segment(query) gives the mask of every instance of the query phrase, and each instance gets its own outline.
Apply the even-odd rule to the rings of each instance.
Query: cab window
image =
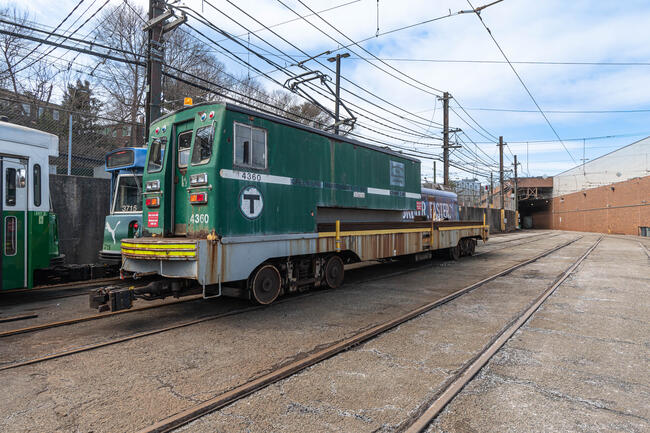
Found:
[[[177,164],[179,168],[187,167],[189,159],[190,154],[190,150],[192,135],[192,131],[187,131],[182,133],[178,137],[178,160]]]
[[[5,173],[6,173],[5,182],[5,204],[8,206],[16,206],[16,168],[6,168]]]
[[[212,151],[212,144],[214,136],[213,131],[213,125],[198,128],[196,132],[194,146],[192,154],[192,165],[199,165],[208,163],[210,159]]]
[[[149,154],[149,158],[147,168],[147,172],[151,173],[160,171],[162,168],[162,159],[164,154],[166,142],[166,137],[161,137],[153,140],[150,146]]]
[[[33,167],[33,186],[34,192],[33,196],[34,206],[39,207],[41,204],[41,168],[39,164],[35,164]]]
[[[267,167],[267,134],[266,130],[249,126],[243,124],[235,123],[234,156],[234,165],[263,169]]]
[[[142,178],[141,176],[129,175],[120,175],[115,191],[115,197],[113,205],[113,213],[119,213],[142,212],[142,207],[141,189]]]

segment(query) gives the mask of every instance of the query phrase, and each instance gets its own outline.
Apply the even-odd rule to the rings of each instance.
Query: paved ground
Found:
[[[432,396],[451,375],[593,243],[595,235],[557,232],[532,232],[497,237],[479,250],[481,255],[454,263],[440,260],[408,270],[403,266],[366,268],[350,272],[347,285],[337,291],[318,291],[306,296],[289,298],[271,307],[48,362],[0,372],[0,381],[7,392],[0,394],[0,431],[133,431],[215,395],[315,349],[445,295],[547,249],[584,235],[580,240],[539,261],[483,287],[367,343],[323,363],[185,427],[186,431],[351,431],[392,430]],[[190,303],[0,340],[0,365],[60,350],[210,314],[243,307],[240,300],[221,300]],[[644,254],[637,241],[608,237],[596,251],[606,257],[611,244],[630,257]],[[629,321],[627,339],[647,348],[647,303],[644,317]],[[640,367],[636,386],[619,392],[640,403],[648,400],[648,371]],[[633,317],[641,304],[626,300],[603,306],[603,311],[617,318],[626,307],[626,317]],[[435,424],[442,431],[486,430],[484,412],[481,424],[449,419],[452,426]],[[626,288],[628,272],[623,268],[613,271]],[[572,324],[572,310],[566,309],[561,324]],[[65,305],[64,311],[85,314],[80,306]],[[603,357],[610,365],[618,361],[610,354]],[[633,265],[645,269],[647,278],[648,261]],[[591,262],[585,262],[576,277],[580,276]],[[643,284],[643,272],[634,277]]]
[[[607,237],[582,265],[492,359],[444,411],[430,428],[430,432],[467,431],[505,432],[504,431],[650,432],[650,260],[642,248],[629,240]]]

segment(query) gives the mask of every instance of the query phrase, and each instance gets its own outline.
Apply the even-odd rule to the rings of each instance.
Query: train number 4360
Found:
[[[207,214],[194,214],[190,216],[190,223],[197,224],[207,224],[209,221],[209,215]]]

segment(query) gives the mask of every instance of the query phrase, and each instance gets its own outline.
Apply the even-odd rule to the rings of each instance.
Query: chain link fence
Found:
[[[59,157],[50,157],[50,173],[95,177],[107,177],[104,168],[104,157],[108,152],[121,147],[144,147],[144,125],[140,123],[130,123],[92,113],[73,111],[58,105],[23,97],[0,94],[0,116],[4,116],[2,120],[50,133],[59,137]]]

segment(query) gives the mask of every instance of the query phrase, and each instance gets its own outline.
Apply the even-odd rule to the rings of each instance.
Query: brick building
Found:
[[[529,217],[529,227],[618,234],[650,236],[650,136],[559,174],[552,177],[552,190],[548,189],[549,181],[536,181],[529,179],[530,186],[520,180],[519,199],[519,209],[524,227],[526,227],[525,217]],[[523,193],[531,195],[531,198],[522,197]]]

